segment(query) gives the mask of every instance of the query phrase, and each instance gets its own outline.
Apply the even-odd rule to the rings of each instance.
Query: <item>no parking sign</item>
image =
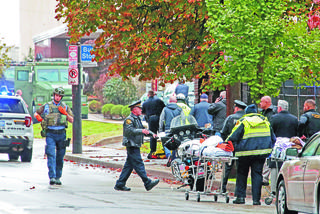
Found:
[[[68,83],[71,85],[77,85],[79,84],[78,79],[78,69],[76,68],[69,68],[68,73]]]

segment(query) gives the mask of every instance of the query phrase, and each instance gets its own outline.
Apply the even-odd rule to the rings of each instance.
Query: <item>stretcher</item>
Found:
[[[226,203],[229,203],[230,198],[229,197],[228,192],[222,192],[223,179],[225,175],[225,163],[231,164],[232,160],[236,160],[237,158],[230,156],[221,156],[213,157],[215,156],[208,157],[210,156],[204,156],[200,155],[191,157],[198,159],[192,167],[194,178],[194,185],[192,189],[186,191],[185,196],[185,200],[189,200],[190,195],[195,194],[196,196],[196,201],[200,203],[201,195],[209,196],[213,196],[215,203],[218,199],[218,196],[221,196],[225,198]],[[219,168],[222,169],[222,174],[220,178],[220,184],[218,190],[214,186],[214,181],[219,181],[219,179],[216,175]]]

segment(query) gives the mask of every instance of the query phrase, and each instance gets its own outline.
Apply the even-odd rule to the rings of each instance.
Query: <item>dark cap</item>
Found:
[[[137,100],[139,101],[136,101],[129,105],[128,107],[131,109],[135,107],[139,107],[142,108],[141,104],[141,100]]]
[[[234,103],[234,105],[242,109],[245,109],[247,106],[245,103],[239,100],[235,100]]]
[[[255,104],[250,104],[252,105],[248,105],[245,110],[246,115],[247,114],[252,113],[257,113],[257,109]]]
[[[201,94],[200,98],[203,99],[208,99],[208,95],[204,93],[202,94]]]

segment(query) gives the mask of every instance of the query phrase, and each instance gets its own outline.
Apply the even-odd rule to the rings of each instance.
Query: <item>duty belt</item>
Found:
[[[66,132],[65,129],[55,130],[51,129],[47,129],[46,131],[47,133],[60,134],[64,134]]]

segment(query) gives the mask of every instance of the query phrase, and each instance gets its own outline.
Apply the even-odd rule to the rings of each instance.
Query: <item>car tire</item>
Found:
[[[10,161],[17,161],[19,157],[20,156],[16,153],[10,153],[8,154],[9,160]]]
[[[23,150],[21,156],[21,161],[24,162],[31,162],[32,158],[33,149],[32,148],[30,149],[27,148]]]
[[[286,194],[286,190],[284,182],[284,180],[281,180],[279,184],[277,189],[276,200],[276,205],[277,213],[284,214],[299,214],[297,213],[299,212],[295,211],[288,210],[287,205]]]

